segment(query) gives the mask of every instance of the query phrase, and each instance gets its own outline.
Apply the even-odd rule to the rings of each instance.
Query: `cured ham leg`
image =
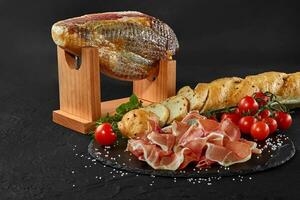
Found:
[[[178,41],[174,32],[167,24],[151,16],[138,12],[131,12],[115,12],[91,14],[73,18],[57,22],[52,27],[52,38],[57,45],[74,54],[80,56],[82,47],[94,47],[98,49],[101,67],[101,71],[107,75],[118,79],[127,80],[133,80],[144,79],[157,71],[156,63],[161,59],[168,59],[173,55],[179,47]]]

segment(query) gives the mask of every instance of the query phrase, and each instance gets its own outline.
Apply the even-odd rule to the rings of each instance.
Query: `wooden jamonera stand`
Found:
[[[94,129],[96,120],[108,113],[113,113],[116,107],[123,103],[128,101],[128,97],[124,98],[101,102],[101,96],[100,69],[98,52],[96,48],[88,47],[82,49],[81,62],[80,68],[76,70],[74,58],[68,53],[61,48],[57,47],[59,83],[60,109],[53,111],[53,120],[54,122],[78,132],[83,133],[87,133]],[[150,81],[146,79],[137,81],[133,81],[133,93],[137,95],[144,103],[158,102],[176,94],[176,61],[172,60],[161,60],[159,63],[159,73],[155,80]]]

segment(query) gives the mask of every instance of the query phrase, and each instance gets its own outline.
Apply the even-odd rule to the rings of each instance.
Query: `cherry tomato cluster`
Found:
[[[239,127],[242,133],[251,135],[254,139],[258,140],[262,140],[266,139],[269,135],[274,133],[278,129],[282,130],[286,130],[290,127],[292,123],[292,119],[291,115],[287,112],[281,110],[277,110],[272,107],[271,106],[273,102],[270,97],[265,93],[259,92],[255,93],[253,97],[247,96],[241,99],[238,105],[233,112],[225,113],[222,114],[221,119],[229,119]]]
[[[117,135],[113,132],[112,125],[109,123],[103,123],[97,127],[94,134],[94,137],[97,142],[102,145],[111,145],[116,141],[117,137]]]

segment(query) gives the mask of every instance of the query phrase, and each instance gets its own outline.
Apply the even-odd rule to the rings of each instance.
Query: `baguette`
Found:
[[[240,99],[248,95],[252,95],[256,92],[270,92],[277,96],[280,102],[287,105],[292,108],[299,107],[300,101],[300,72],[289,74],[278,72],[267,72],[256,75],[247,76],[243,79],[236,77],[229,77],[216,80],[211,82],[206,85],[207,88],[203,88],[199,89],[198,84],[194,90],[196,92],[205,94],[207,90],[206,99],[201,109],[199,110],[201,113],[212,110],[216,110],[231,106],[237,105]]]
[[[299,72],[288,75],[284,80],[284,83],[282,87],[280,89],[278,93],[279,99],[280,102],[286,105],[290,108],[295,108],[300,107],[300,72]]]
[[[235,105],[244,97],[248,95],[250,96],[256,92],[260,91],[265,92],[270,92],[276,95],[277,95],[281,87],[282,89],[283,83],[284,85],[284,80],[288,75],[284,73],[276,72],[266,72],[257,75],[253,75],[245,77],[245,79],[240,82],[232,92],[230,100],[228,103],[230,106]]]
[[[270,92],[277,96],[279,101],[291,108],[300,107],[300,72],[289,74],[278,72],[266,72],[260,74],[247,76],[243,79],[238,77],[227,77],[215,80],[210,83],[199,83],[193,90],[188,86],[183,87],[178,91],[177,96],[171,97],[160,103],[157,103],[152,106],[143,108],[144,111],[155,115],[159,120],[161,125],[171,124],[175,120],[180,120],[191,110],[198,110],[202,113],[212,110],[216,110],[237,105],[242,98],[248,95],[252,95],[256,92]],[[130,120],[134,115],[128,113],[123,118],[121,123],[134,126],[137,122],[143,125],[132,129],[128,126],[124,134],[132,138],[145,128],[149,116],[144,114],[136,115],[134,119]],[[165,112],[163,108],[159,105],[166,107],[169,112]],[[129,111],[133,113],[137,111]]]
[[[233,77],[231,78],[224,78],[218,79],[210,83],[208,89],[208,95],[204,104],[201,110],[200,111],[206,110],[219,109],[230,104],[231,93],[234,89],[242,80],[242,79],[237,77]]]

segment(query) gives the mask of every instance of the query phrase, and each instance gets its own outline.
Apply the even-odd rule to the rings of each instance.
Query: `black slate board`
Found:
[[[224,176],[243,175],[263,171],[282,165],[294,156],[295,152],[295,147],[292,141],[288,137],[283,134],[275,134],[265,142],[259,143],[259,147],[265,147],[260,155],[253,154],[251,159],[244,163],[235,164],[226,168],[219,165],[214,165],[207,169],[202,169],[194,168],[192,164],[185,169],[179,171],[157,170],[152,169],[146,162],[139,161],[136,157],[129,152],[125,152],[127,144],[127,140],[122,138],[117,141],[116,144],[110,147],[104,147],[98,144],[96,141],[92,140],[88,147],[88,150],[91,156],[105,165],[121,170],[123,170],[140,174],[145,174],[157,176],[178,177],[201,177]]]

